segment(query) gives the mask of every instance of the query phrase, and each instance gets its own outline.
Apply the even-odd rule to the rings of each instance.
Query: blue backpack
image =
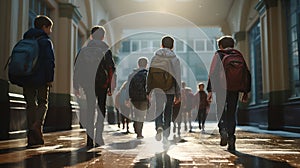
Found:
[[[8,65],[8,73],[9,79],[12,84],[15,84],[21,86],[23,85],[23,81],[20,79],[23,79],[33,74],[35,70],[37,64],[39,53],[39,45],[38,40],[42,37],[37,38],[23,39],[18,42],[14,47],[11,55],[6,66]]]

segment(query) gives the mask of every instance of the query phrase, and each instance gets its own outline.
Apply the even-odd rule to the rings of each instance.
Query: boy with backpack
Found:
[[[164,36],[161,42],[163,47],[156,51],[154,56],[151,61],[149,72],[147,80],[147,92],[149,96],[151,92],[154,89],[154,94],[156,105],[156,115],[155,124],[157,133],[156,136],[156,140],[159,141],[162,139],[162,132],[163,134],[163,143],[168,145],[168,138],[170,134],[170,126],[174,100],[176,104],[180,102],[180,94],[181,90],[180,87],[181,79],[181,75],[180,62],[173,51],[174,39],[169,36]],[[166,101],[164,100],[166,96]]]
[[[86,117],[87,119],[86,123],[82,123],[82,120],[80,121],[86,129],[87,137],[87,146],[91,147],[104,145],[104,141],[102,135],[104,125],[104,121],[106,109],[106,101],[107,95],[112,95],[115,85],[113,80],[113,75],[115,71],[115,66],[114,62],[112,58],[112,53],[108,45],[104,41],[105,31],[104,27],[100,26],[94,26],[91,30],[91,39],[85,47],[81,48],[76,59],[74,73],[74,81],[73,83],[76,97],[79,95],[79,87],[83,88],[85,95],[86,95],[87,107]],[[95,118],[96,104],[97,99],[98,105],[100,110],[98,113],[96,123],[94,123]],[[96,137],[94,131],[96,126]]]
[[[142,133],[143,123],[145,119],[147,112],[148,106],[148,102],[146,89],[147,75],[148,72],[146,68],[148,63],[148,59],[145,57],[140,57],[138,60],[138,69],[136,69],[130,74],[128,79],[129,83],[129,96],[132,106],[132,113],[134,122],[133,124],[134,130],[137,135],[137,139],[142,139],[143,137]]]
[[[54,77],[54,70],[55,66],[53,46],[52,42],[49,37],[52,31],[53,22],[49,17],[42,15],[38,15],[34,21],[34,28],[29,29],[23,36],[23,40],[19,41],[12,51],[12,55],[9,64],[9,78],[12,84],[16,84],[21,87],[23,87],[23,92],[26,103],[27,119],[28,132],[27,133],[27,146],[28,148],[39,146],[44,144],[44,140],[42,130],[48,107],[48,97]],[[24,58],[31,58],[30,61]]]
[[[233,49],[234,45],[234,39],[230,36],[224,36],[217,40],[219,50],[215,54],[212,61],[209,74],[209,79],[207,88],[208,94],[208,100],[211,101],[212,97],[212,91],[216,92],[217,112],[218,114],[222,114],[218,124],[220,134],[221,138],[220,145],[225,147],[228,143],[228,151],[235,151],[235,144],[236,138],[235,134],[236,122],[236,114],[237,104],[239,92],[243,92],[242,100],[243,102],[247,101],[248,97],[248,93],[251,89],[251,76],[245,61],[242,54],[237,50]],[[222,94],[226,94],[225,101],[222,97]],[[222,103],[226,102],[223,108]],[[221,70],[224,69],[224,72]],[[217,61],[221,60],[221,62]]]

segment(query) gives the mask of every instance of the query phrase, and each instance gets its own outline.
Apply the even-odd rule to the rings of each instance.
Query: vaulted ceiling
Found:
[[[177,16],[182,17],[192,22],[198,26],[217,26],[221,25],[225,22],[233,4],[234,0],[100,0],[100,3],[103,5],[111,20],[121,17],[125,15],[132,14],[138,12],[153,11],[157,12],[168,13]],[[154,19],[149,21],[143,20],[153,24],[157,24]]]

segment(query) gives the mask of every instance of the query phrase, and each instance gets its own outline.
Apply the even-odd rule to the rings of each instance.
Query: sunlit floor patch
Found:
[[[77,137],[65,136],[58,136],[60,137],[56,140],[67,141],[75,141],[82,140],[85,139],[81,137]]]
[[[221,159],[223,160],[211,160],[208,162],[215,163],[229,163],[230,161],[226,159]]]
[[[35,149],[37,151],[50,151],[56,149],[61,148],[64,146],[62,145],[55,145],[53,146],[45,146]]]
[[[67,148],[60,148],[55,151],[64,152],[69,152],[78,150],[80,148],[69,147]]]
[[[261,141],[266,142],[264,141],[269,141],[272,139],[264,139],[260,138],[262,139],[255,138],[249,139],[251,138],[247,139],[238,139],[238,141],[252,141],[250,142],[257,141]]]
[[[296,151],[277,151],[271,150],[273,151],[258,151],[250,152],[253,154],[300,154],[300,152]]]

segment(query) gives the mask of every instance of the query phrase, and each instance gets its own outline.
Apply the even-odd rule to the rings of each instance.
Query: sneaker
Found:
[[[155,137],[157,141],[161,141],[162,137],[162,133],[163,131],[162,127],[159,127],[157,130],[156,137]]]
[[[236,150],[235,146],[235,142],[236,140],[235,136],[233,137],[228,138],[228,149],[227,147],[228,151],[235,151]]]
[[[85,146],[89,147],[93,147],[94,145],[93,139],[89,137],[91,136],[87,135],[87,145]]]
[[[171,144],[167,137],[163,137],[163,146],[164,150],[170,149],[169,148]]]
[[[27,135],[28,139],[27,139],[28,141],[27,148],[36,147],[40,147],[40,146],[44,145],[44,140],[42,132],[42,127],[40,123],[41,122],[35,122],[32,126],[30,130],[29,130]]]
[[[227,131],[225,129],[221,129],[220,132],[221,139],[220,144],[220,146],[226,146],[227,144],[228,138]]]
[[[139,135],[137,135],[137,139],[143,139],[144,137],[145,136]]]

